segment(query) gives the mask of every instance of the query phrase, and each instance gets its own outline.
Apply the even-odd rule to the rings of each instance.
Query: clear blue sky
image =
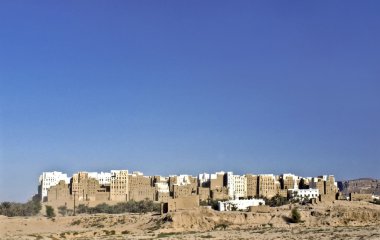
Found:
[[[24,201],[37,191],[38,176],[43,171],[59,170],[70,174],[80,170],[97,171],[115,169],[141,170],[146,174],[195,174],[205,171],[231,170],[237,173],[277,173],[290,172],[305,176],[334,173],[339,180],[363,177],[380,178],[380,1],[123,1],[8,1],[0,2],[0,157],[0,201],[13,200]]]

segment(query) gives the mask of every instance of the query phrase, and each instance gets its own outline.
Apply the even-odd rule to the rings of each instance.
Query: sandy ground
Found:
[[[176,239],[300,239],[380,239],[380,206],[362,202],[348,202],[339,201],[329,204],[298,206],[302,216],[303,223],[289,223],[287,218],[290,214],[290,205],[274,208],[269,212],[263,213],[233,212],[223,213],[206,209],[198,209],[176,212],[161,216],[156,214],[121,214],[109,215],[105,214],[68,216],[64,217],[60,216],[50,219],[42,216],[30,217],[10,217],[0,216],[0,239],[53,239],[153,239],[157,238]]]

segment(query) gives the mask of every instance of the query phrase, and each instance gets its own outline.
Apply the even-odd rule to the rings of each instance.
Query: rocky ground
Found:
[[[380,206],[362,202],[335,201],[335,203],[314,205],[298,206],[302,217],[302,223],[289,223],[290,210],[292,206],[288,205],[277,208],[271,208],[271,212],[261,213],[239,212],[219,212],[202,208],[172,213],[163,216],[156,214],[121,214],[109,215],[105,214],[58,217],[51,219],[42,216],[32,217],[8,217],[0,216],[0,239],[34,239],[38,240],[47,239],[150,239],[158,238],[179,239],[305,239],[380,239]]]

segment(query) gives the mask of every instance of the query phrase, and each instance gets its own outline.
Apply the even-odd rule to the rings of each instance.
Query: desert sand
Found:
[[[27,217],[10,217],[0,216],[0,239],[141,239],[153,239],[157,238],[176,239],[301,239],[380,239],[380,206],[364,202],[335,201],[335,203],[310,205],[287,205],[276,208],[271,208],[270,212],[257,213],[245,212],[220,212],[203,208],[176,212],[163,215],[149,213],[145,214],[100,214],[90,215],[86,214],[74,216],[60,216],[50,219],[43,216]],[[303,221],[299,223],[289,223],[290,209],[295,206],[299,208]]]

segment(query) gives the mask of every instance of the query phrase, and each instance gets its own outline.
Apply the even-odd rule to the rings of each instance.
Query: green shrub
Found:
[[[89,207],[87,207],[87,206],[83,204],[79,204],[76,209],[76,212],[79,214],[84,213],[88,213],[89,211]]]
[[[33,197],[33,199],[25,203],[6,202],[2,202],[0,205],[0,215],[4,215],[9,217],[16,216],[32,216],[36,215],[40,212],[42,205],[41,207],[40,199],[36,197]]]
[[[178,235],[180,233],[174,232],[170,232],[166,233],[159,233],[157,236],[157,238],[165,238],[170,237],[174,235]]]
[[[225,230],[229,225],[229,223],[224,221],[221,222],[214,227],[214,229],[221,229]]]
[[[270,199],[263,199],[265,200],[265,204],[270,206],[271,207],[277,207],[288,204],[289,202],[287,198],[285,197],[283,197],[278,194],[276,195]]]
[[[107,235],[115,235],[116,231],[115,233],[115,230],[109,230],[111,231],[105,230],[102,231]]]
[[[81,220],[79,219],[74,221],[70,224],[73,225],[79,225],[81,222]]]
[[[62,215],[62,216],[66,216],[68,211],[67,207],[65,206],[59,206],[58,209],[58,213]]]
[[[291,212],[291,222],[293,223],[297,223],[301,222],[301,215],[299,211],[298,212],[298,208],[293,208]]]
[[[154,202],[150,200],[135,201],[131,200],[132,201],[124,202],[120,202],[115,205],[109,205],[105,203],[99,204],[97,206],[93,207],[89,207],[85,205],[81,204],[77,207],[77,213],[87,213],[92,214],[99,213],[118,214],[127,212],[134,213],[160,212],[160,204]]]
[[[48,205],[45,206],[46,210],[46,215],[48,218],[52,218],[56,216],[54,210],[54,208]]]

